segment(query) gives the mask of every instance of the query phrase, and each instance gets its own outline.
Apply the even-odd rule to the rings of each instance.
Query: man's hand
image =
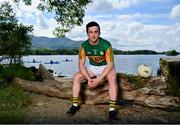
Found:
[[[88,85],[93,88],[95,88],[99,83],[103,81],[103,78],[99,76],[93,79],[91,79],[90,83],[88,79]]]
[[[94,86],[93,79],[89,78],[88,80],[88,84],[91,88],[92,87]]]

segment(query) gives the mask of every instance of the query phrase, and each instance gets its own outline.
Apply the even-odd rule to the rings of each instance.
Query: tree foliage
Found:
[[[27,54],[31,47],[31,38],[29,33],[31,33],[33,29],[32,26],[25,26],[22,24],[18,24],[18,21],[15,16],[15,13],[13,13],[13,10],[7,1],[1,5],[0,6],[0,55],[5,55],[10,57],[10,63],[14,62],[15,63],[20,62],[20,59],[22,55]]]
[[[59,37],[64,37],[66,32],[70,31],[74,26],[78,26],[82,25],[83,21],[83,18],[85,14],[85,7],[88,6],[86,5],[92,1],[90,0],[40,0],[40,4],[38,5],[38,9],[43,10],[41,11],[51,12],[55,14],[55,18],[58,24],[58,25],[55,29],[53,33],[55,35]],[[23,1],[24,1],[26,5],[31,5],[32,0],[22,0]],[[21,0],[12,0],[15,2],[20,2]]]
[[[69,49],[63,48],[65,49],[45,49],[47,48],[42,49],[38,48],[40,49],[33,49],[30,54],[33,55],[77,55],[79,53],[79,49],[77,48],[76,50],[75,48],[73,49],[74,48]],[[157,51],[147,50],[143,50],[127,51],[117,50],[113,50],[113,53],[116,55],[137,55],[144,54],[148,55],[153,54],[161,54],[163,53],[155,52]]]
[[[140,50],[128,51],[116,50],[115,49],[114,54],[118,54],[131,55],[144,54],[159,54],[155,51],[149,50]]]
[[[12,7],[11,9],[11,5],[7,2],[4,2],[4,3],[0,5],[0,24],[5,24],[3,23],[9,24],[9,23],[13,24],[17,24],[18,21],[15,17],[15,12],[14,14]]]
[[[178,52],[177,51],[173,49],[174,50],[170,50],[166,52],[166,55],[170,56],[174,56],[178,55]]]
[[[50,49],[44,49],[46,48],[42,49],[35,49],[30,52],[32,52],[31,55],[77,55],[79,51],[78,49],[58,49],[54,50]]]

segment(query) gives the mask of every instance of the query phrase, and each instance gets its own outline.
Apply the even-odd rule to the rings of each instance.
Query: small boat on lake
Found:
[[[33,59],[33,61],[31,62],[32,61],[27,61],[27,63],[40,63],[43,61],[38,61]]]
[[[52,59],[50,62],[46,62],[43,64],[59,64],[61,62],[56,61],[52,61]]]
[[[67,59],[60,61],[63,62],[70,62],[74,61],[69,59],[65,58]]]

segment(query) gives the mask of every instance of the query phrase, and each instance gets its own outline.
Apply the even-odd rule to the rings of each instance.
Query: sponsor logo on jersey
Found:
[[[101,50],[100,55],[104,55],[104,51],[103,53]]]
[[[95,61],[93,62],[99,63],[105,61],[105,57],[103,56],[88,56],[90,60]]]

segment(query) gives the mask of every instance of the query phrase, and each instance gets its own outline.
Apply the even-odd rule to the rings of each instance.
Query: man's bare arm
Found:
[[[103,72],[99,77],[101,78],[99,79],[104,79],[107,75],[114,67],[114,59],[112,47],[111,46],[107,49],[105,57],[107,62],[107,66],[105,68]]]
[[[113,71],[111,70],[115,67],[114,66],[113,62],[112,62],[108,64],[107,65],[104,70],[103,72],[99,77],[102,81],[107,75],[110,71]]]
[[[112,71],[113,69],[113,63],[109,63],[105,68],[103,71],[103,73],[99,76],[95,77],[97,78],[92,79],[92,87],[96,87],[100,82],[103,82],[108,73]]]
[[[81,73],[85,76],[87,80],[90,80],[91,79],[89,73],[88,73],[86,68],[85,67],[85,59],[81,60],[79,60],[79,69]]]

